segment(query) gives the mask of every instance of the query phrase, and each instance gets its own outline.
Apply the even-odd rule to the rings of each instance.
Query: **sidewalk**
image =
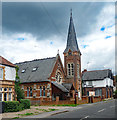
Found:
[[[72,110],[82,109],[83,107],[87,107],[92,105],[99,104],[104,102],[108,102],[111,100],[106,100],[108,101],[103,101],[99,102],[86,104],[78,105],[75,107],[63,106],[65,107],[61,106],[31,106],[31,109],[27,109],[19,112],[17,112],[3,113],[2,116],[2,118],[10,118],[8,119],[16,117],[18,118],[18,117],[23,120],[23,118],[43,118],[53,115],[62,113],[67,112],[74,111]],[[25,114],[27,113],[36,113],[38,114],[34,114],[26,116],[22,116],[20,115]],[[45,111],[40,111],[43,110],[48,110],[50,109],[57,109],[54,111],[49,112]],[[1,114],[0,117],[1,119]]]
[[[60,110],[50,112],[44,113],[38,115],[28,116],[23,118],[45,118],[49,116],[51,116],[57,114],[64,113],[65,112],[69,112],[74,110],[81,109],[84,107],[91,106],[97,104],[99,104],[105,102],[109,102],[110,100],[109,99],[106,101],[102,101],[94,103],[84,104],[79,105],[75,107],[71,107]]]
[[[64,109],[55,111],[42,113],[42,114],[30,116],[24,117],[22,118],[43,118],[53,115],[62,113],[67,112],[69,112],[75,110],[83,108],[81,106],[80,108],[80,104],[79,106],[66,108]]]

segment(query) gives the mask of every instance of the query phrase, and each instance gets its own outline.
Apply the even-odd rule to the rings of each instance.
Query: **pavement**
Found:
[[[108,100],[94,103],[86,104],[78,105],[75,107],[64,107],[63,109],[63,106],[61,110],[61,107],[59,110],[48,112],[44,112],[37,115],[27,116],[26,116],[22,118],[17,119],[17,120],[21,119],[19,120],[24,120],[24,118],[35,119],[47,118],[45,119],[53,118],[75,118],[73,117],[78,118],[78,117],[82,118],[89,117],[90,114],[90,117],[93,113],[93,112],[97,113],[94,111],[98,110],[99,115],[101,112],[104,112],[103,105],[104,107],[109,105],[106,104],[109,103],[111,108],[113,108],[112,102],[113,104],[115,100],[111,99],[113,100]],[[110,112],[111,111],[108,111],[108,115]],[[93,117],[96,118],[96,116]],[[105,114],[107,114],[106,112]]]
[[[61,110],[54,111],[50,112],[45,112],[41,114],[37,115],[30,116],[22,117],[25,118],[47,118],[51,116],[54,116],[58,114],[64,113],[71,112],[75,110],[81,109],[87,107],[95,105],[102,103],[105,103],[112,100],[106,100],[108,101],[103,101],[94,103],[86,104],[79,105],[75,107],[66,108]]]

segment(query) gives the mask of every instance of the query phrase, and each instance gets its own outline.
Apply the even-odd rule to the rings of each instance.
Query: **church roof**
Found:
[[[73,21],[72,17],[72,13],[71,11],[70,21],[68,33],[67,41],[67,45],[65,50],[64,53],[66,53],[70,50],[69,49],[73,52],[76,51],[80,51],[78,47],[78,45],[76,35]]]
[[[4,58],[1,56],[0,57],[0,64],[5,65],[12,67],[17,67],[9,61]]]
[[[63,85],[53,81],[51,83],[64,92],[68,92],[70,91],[66,89]]]
[[[82,76],[82,80],[102,80],[106,78],[110,78],[113,79],[112,76],[112,71],[108,69],[104,69],[106,70],[100,70],[88,71],[84,72]]]
[[[69,92],[70,90],[73,85],[72,83],[62,83],[63,87],[64,86]]]
[[[20,82],[23,83],[36,82],[49,81],[48,78],[51,73],[53,68],[56,61],[56,57],[51,57],[53,58],[38,59],[30,61],[29,61],[18,63],[15,64],[18,65],[19,68],[18,73],[18,74],[20,78]]]

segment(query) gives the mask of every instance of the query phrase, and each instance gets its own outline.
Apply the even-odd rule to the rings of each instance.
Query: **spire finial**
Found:
[[[70,17],[72,17],[72,7],[70,10]]]

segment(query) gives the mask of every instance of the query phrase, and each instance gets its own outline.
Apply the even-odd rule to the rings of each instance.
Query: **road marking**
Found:
[[[84,117],[86,118],[90,117],[88,116]]]
[[[82,120],[88,118],[90,116],[84,116],[86,117],[79,119]]]
[[[106,109],[102,109],[102,110],[97,111],[100,112],[101,112],[105,110]]]

